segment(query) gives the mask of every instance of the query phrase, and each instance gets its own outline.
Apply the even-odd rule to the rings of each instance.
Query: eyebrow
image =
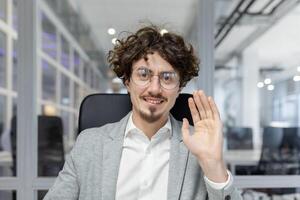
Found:
[[[174,69],[169,71],[167,70],[161,71],[158,73],[177,73]],[[141,67],[136,68],[136,70],[143,69],[148,69],[151,73],[154,71],[149,68],[144,66],[139,66]]]

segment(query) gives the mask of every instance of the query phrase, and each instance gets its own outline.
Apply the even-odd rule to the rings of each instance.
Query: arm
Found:
[[[197,91],[193,93],[193,97],[188,100],[190,109],[194,124],[194,133],[190,134],[189,124],[186,118],[185,120],[184,118],[182,128],[183,140],[186,146],[197,159],[198,163],[202,169],[206,178],[212,182],[217,183],[224,183],[229,180],[229,178],[223,157],[223,143],[222,124],[217,107],[211,97],[207,97],[202,91]],[[239,194],[233,186],[232,181],[232,176],[231,179],[227,185],[220,189],[215,187],[206,180],[205,182],[208,193],[209,200],[220,199],[239,199],[241,198]]]
[[[194,133],[190,136],[189,125],[187,119],[184,119],[182,128],[183,140],[189,150],[196,156],[197,160],[203,171],[205,176],[210,180],[217,183],[226,182],[228,177],[224,161],[222,152],[223,148],[223,143],[222,124],[220,118],[219,113],[215,104],[212,98],[208,97],[201,91],[196,91],[193,95],[188,101],[194,124]]]
[[[224,186],[220,188],[216,188],[216,186],[219,184],[216,184],[207,179],[206,177],[204,178],[206,187],[208,194],[207,199],[210,200],[242,200],[241,193],[241,192],[236,189],[233,185],[233,178],[232,174],[228,171],[228,178],[227,182],[223,184]]]

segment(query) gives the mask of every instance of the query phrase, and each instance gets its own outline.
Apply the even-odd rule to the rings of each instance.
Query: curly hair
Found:
[[[136,61],[142,58],[147,59],[147,54],[152,54],[156,52],[164,59],[170,63],[176,71],[178,71],[180,78],[180,87],[184,87],[189,80],[198,75],[199,67],[199,61],[194,52],[192,45],[190,44],[187,45],[182,37],[174,33],[167,33],[161,34],[158,27],[151,25],[153,26],[147,26],[140,29],[135,33],[130,35],[126,38],[117,41],[113,49],[109,51],[107,58],[111,68],[115,72],[117,76],[123,80],[123,84],[127,80],[129,80],[132,72],[132,64]]]

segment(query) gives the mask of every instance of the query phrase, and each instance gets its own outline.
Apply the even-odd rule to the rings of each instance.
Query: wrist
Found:
[[[223,183],[227,181],[228,180],[228,176],[227,169],[223,160],[219,161],[211,160],[201,160],[203,161],[198,160],[199,164],[201,167],[203,171],[205,176],[210,180],[216,183]]]

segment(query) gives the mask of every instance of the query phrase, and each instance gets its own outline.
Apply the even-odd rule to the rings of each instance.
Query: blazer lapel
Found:
[[[184,144],[182,140],[181,132],[181,128],[178,121],[177,121],[172,117],[171,116],[172,130],[171,148],[170,155],[169,169],[168,190],[168,200],[177,200],[179,199],[186,169],[187,162],[188,156],[188,151]]]
[[[102,164],[103,168],[102,175],[102,200],[114,200],[115,198],[117,181],[122,150],[125,130],[127,123],[129,115],[129,114],[121,120],[119,126],[116,123],[116,125],[111,131],[111,132],[108,137],[104,140],[103,153],[103,157]]]

